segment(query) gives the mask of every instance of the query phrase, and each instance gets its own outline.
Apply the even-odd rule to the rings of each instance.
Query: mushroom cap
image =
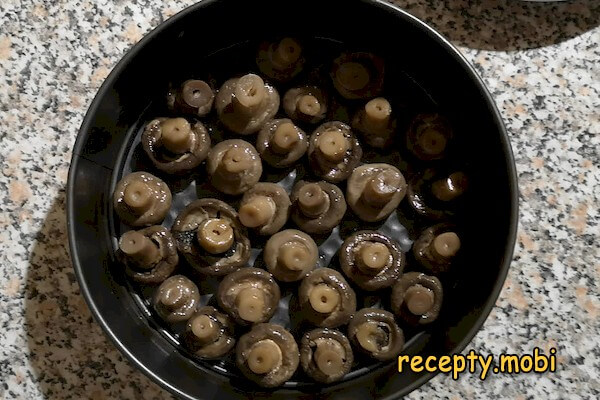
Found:
[[[257,228],[258,233],[262,235],[272,235],[280,230],[284,226],[288,219],[290,211],[291,202],[287,193],[283,187],[277,183],[263,182],[259,182],[247,191],[245,193],[241,202],[240,207],[250,201],[257,196],[264,196],[272,199],[276,207],[274,215],[268,223]]]
[[[350,319],[356,310],[356,294],[341,274],[337,271],[330,268],[319,268],[310,272],[301,282],[298,292],[300,306],[304,313],[306,320],[319,327],[330,328],[334,328],[346,324]],[[333,289],[339,294],[340,300],[333,311],[329,313],[319,313],[313,310],[310,304],[310,293],[313,288],[320,284],[324,284]]]
[[[166,183],[159,178],[145,171],[138,171],[126,175],[117,183],[113,197],[114,208],[121,221],[128,225],[137,227],[153,225],[162,222],[171,207],[172,197],[171,192]],[[125,189],[132,181],[139,181],[143,182],[149,186],[155,199],[154,203],[147,211],[140,215],[136,215],[124,202]]]
[[[260,44],[256,60],[257,65],[261,73],[274,80],[280,82],[286,82],[292,79],[302,71],[305,63],[305,57],[301,54],[299,58],[287,68],[278,68],[273,62],[273,55],[275,50],[279,43],[268,42],[266,41]]]
[[[369,222],[379,221],[389,216],[397,207],[406,194],[407,186],[404,176],[397,168],[391,165],[383,163],[376,163],[361,165],[354,170],[347,182],[346,197],[349,206],[360,219]],[[362,195],[366,185],[370,183],[371,180],[384,171],[389,171],[399,178],[396,192],[392,196],[388,202],[383,205],[379,204],[369,204]],[[383,185],[388,185],[384,181]]]
[[[279,109],[280,101],[279,95],[276,89],[271,85],[267,83],[264,84],[265,92],[265,97],[257,111],[251,114],[247,115],[236,111],[232,102],[235,96],[234,94],[239,77],[227,81],[222,85],[217,94],[215,105],[219,118],[225,127],[232,131],[241,135],[247,135],[258,132],[264,125],[265,123],[273,118]]]
[[[154,165],[160,170],[169,173],[177,173],[191,170],[201,164],[206,158],[209,152],[211,144],[210,136],[204,125],[198,121],[191,125],[191,134],[193,135],[191,149],[183,154],[170,154],[165,151],[161,141],[162,131],[161,124],[169,118],[158,118],[149,122],[142,134],[141,141],[144,150]]]
[[[309,140],[309,144],[308,153],[310,164],[313,169],[315,174],[325,180],[334,183],[338,183],[349,177],[352,172],[359,164],[363,154],[362,149],[350,126],[340,121],[331,121],[323,124],[316,128]],[[340,131],[349,143],[348,149],[342,161],[338,162],[331,161],[325,158],[318,148],[318,141],[320,136],[324,133],[330,131]]]
[[[282,327],[278,325],[269,323],[262,323],[254,326],[248,333],[241,336],[236,347],[236,363],[241,372],[248,378],[263,387],[275,387],[280,385],[289,380],[296,370],[299,364],[299,353],[298,346],[292,334]],[[256,374],[247,366],[247,360],[250,350],[254,344],[264,340],[269,340],[273,342],[280,348],[282,357],[281,364],[276,368],[263,375]]]
[[[453,217],[461,199],[464,195],[450,201],[442,201],[436,198],[432,192],[432,184],[439,179],[445,178],[449,175],[442,172],[446,171],[434,168],[429,168],[416,174],[409,180],[406,195],[408,202],[415,211],[420,215],[435,220]]]
[[[211,178],[212,185],[218,190],[226,194],[233,195],[239,195],[251,188],[259,181],[263,171],[261,159],[253,145],[243,140],[237,139],[229,139],[221,142],[214,146],[209,153],[207,161],[207,170]],[[220,166],[227,151],[233,148],[239,148],[243,150],[251,160],[251,166],[239,173],[232,173],[224,172]]]
[[[210,306],[205,306],[198,309],[190,318],[187,323],[186,328],[183,334],[183,342],[187,348],[191,351],[194,356],[200,359],[215,359],[223,356],[234,348],[236,341],[234,333],[235,325],[228,315],[220,312],[215,308]],[[218,333],[215,338],[208,343],[204,343],[197,338],[193,332],[193,320],[199,316],[207,316],[216,326]]]
[[[276,168],[284,168],[289,166],[300,159],[306,152],[308,148],[308,137],[304,131],[295,125],[294,125],[298,133],[300,140],[296,142],[290,151],[284,154],[279,154],[273,150],[271,141],[275,132],[279,126],[285,123],[293,123],[292,120],[286,118],[284,119],[276,119],[266,122],[258,134],[256,148],[265,162]]]
[[[354,53],[344,53],[334,60],[331,75],[334,86],[341,96],[349,100],[358,99],[366,99],[374,97],[380,94],[383,86],[385,68],[383,59],[371,53],[360,52]],[[367,71],[369,75],[369,81],[362,89],[351,90],[343,86],[336,77],[338,70],[342,65],[350,62],[362,65]]]
[[[343,333],[337,330],[322,328],[317,328],[305,333],[301,339],[300,350],[300,360],[303,370],[311,377],[318,382],[327,383],[338,381],[345,375],[350,372],[354,360],[352,348],[349,341]],[[320,370],[314,358],[316,347],[323,342],[333,342],[335,347],[342,353],[343,366],[333,375],[326,374]]]
[[[442,257],[433,250],[433,240],[439,235],[446,232],[456,232],[456,229],[454,225],[447,223],[442,223],[430,227],[424,230],[419,237],[413,244],[412,249],[415,259],[424,267],[429,271],[435,274],[446,272],[452,265],[455,256],[448,258]]]
[[[287,116],[293,120],[295,120],[315,124],[321,121],[326,117],[327,111],[327,99],[325,94],[322,90],[315,86],[304,86],[289,89],[285,94],[283,98],[283,108]],[[308,95],[315,97],[319,101],[320,107],[318,114],[314,116],[306,115],[299,111],[299,102],[302,97]]]
[[[179,260],[176,244],[169,230],[162,226],[156,225],[139,230],[138,232],[152,240],[158,247],[160,256],[160,260],[148,270],[138,269],[120,249],[117,252],[117,258],[125,265],[125,273],[135,281],[146,284],[154,284],[162,282],[170,276],[174,272]]]
[[[195,310],[200,300],[200,296],[198,288],[195,283],[188,278],[182,275],[173,275],[165,280],[157,289],[154,294],[152,302],[155,310],[162,319],[171,323],[179,322],[187,320]],[[181,297],[173,307],[167,307],[159,300],[173,290],[181,291]]]
[[[399,245],[396,241],[385,235],[376,231],[365,231],[357,232],[346,239],[341,246],[339,253],[339,259],[342,270],[347,277],[362,289],[368,291],[374,291],[391,286],[399,279],[406,264],[406,257]],[[390,253],[387,263],[375,274],[370,274],[361,270],[357,265],[357,258],[362,246],[367,242],[376,243],[380,243],[386,246]]]
[[[184,208],[175,220],[171,231],[177,245],[178,250],[182,253],[190,265],[196,270],[207,275],[225,275],[238,269],[246,264],[250,256],[250,243],[246,230],[239,221],[237,213],[233,208],[221,200],[209,198],[204,198],[194,201]],[[197,232],[202,223],[208,219],[217,217],[227,220],[231,226],[234,234],[234,244],[226,253],[219,255],[213,255],[201,248],[196,239]]]
[[[305,232],[318,234],[325,233],[330,231],[341,222],[346,212],[347,208],[345,197],[341,189],[335,185],[324,181],[320,181],[316,183],[329,199],[329,205],[326,211],[317,217],[308,216],[303,213],[298,204],[299,193],[304,185],[311,183],[304,181],[299,181],[294,186],[290,197],[292,204],[292,208],[291,217],[296,225]]]
[[[355,348],[375,359],[382,361],[393,359],[401,352],[404,345],[404,336],[402,331],[396,323],[393,314],[385,310],[374,308],[363,308],[355,313],[348,327],[348,337],[351,343],[354,344]],[[373,352],[368,351],[361,346],[357,337],[360,325],[370,322],[375,323],[379,332],[383,337],[376,338],[377,342],[378,350]]]
[[[445,157],[448,144],[453,136],[452,128],[450,122],[445,118],[438,114],[418,114],[411,122],[408,128],[406,136],[406,144],[408,149],[419,159],[425,161],[437,160]],[[438,143],[438,151],[427,151],[420,143],[420,136],[432,130],[439,133],[445,142],[441,144]]]
[[[304,232],[293,229],[288,229],[277,233],[268,240],[264,248],[263,255],[266,266],[268,270],[278,281],[289,282],[297,281],[303,278],[307,273],[315,268],[318,262],[318,247],[312,238]],[[301,270],[291,270],[282,265],[279,259],[280,251],[290,244],[294,244],[306,249],[308,257],[310,261],[306,263],[307,267]]]
[[[428,324],[436,320],[442,307],[443,297],[443,290],[442,285],[437,277],[431,276],[418,272],[409,272],[404,274],[394,286],[392,290],[391,304],[393,312],[398,316],[407,322],[414,325],[423,325]],[[432,291],[434,299],[433,305],[429,311],[422,315],[416,315],[409,311],[406,305],[405,300],[406,291],[413,285],[419,285]]]
[[[243,289],[254,288],[261,290],[264,296],[264,308],[260,322],[265,322],[269,321],[276,311],[281,296],[279,287],[269,272],[258,268],[251,267],[247,267],[231,273],[224,278],[219,285],[217,295],[217,300],[220,307],[225,311],[238,323],[242,325],[247,325],[250,323],[241,318],[238,312],[236,301],[238,295]]]

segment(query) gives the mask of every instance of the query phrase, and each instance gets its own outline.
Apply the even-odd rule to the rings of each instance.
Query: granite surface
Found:
[[[474,375],[465,375],[457,381],[441,375],[410,395],[411,399],[505,398],[510,399],[596,399],[600,397],[600,233],[598,212],[600,203],[600,2],[594,0],[559,3],[524,3],[514,0],[397,0],[396,4],[433,25],[456,45],[475,66],[493,94],[507,126],[516,158],[520,182],[520,227],[514,260],[504,289],[486,324],[467,348],[488,354],[531,352],[534,347],[558,349],[558,372],[509,376],[494,375],[482,382]],[[104,336],[82,299],[69,259],[65,217],[65,186],[73,143],[85,112],[100,84],[123,54],[148,31],[195,0],[4,0],[0,1],[0,381],[0,399],[168,399],[169,395],[132,367]]]

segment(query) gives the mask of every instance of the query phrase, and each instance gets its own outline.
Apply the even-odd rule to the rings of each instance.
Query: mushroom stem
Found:
[[[285,154],[289,152],[300,140],[300,136],[295,126],[292,123],[286,122],[279,125],[274,132],[270,142],[273,150],[277,153],[281,154]]]
[[[149,238],[137,231],[128,231],[122,235],[119,241],[119,247],[124,254],[138,266],[145,269],[151,269],[161,258],[160,252],[158,246]]]
[[[252,167],[253,161],[251,156],[244,148],[238,147],[232,147],[226,151],[221,161],[221,165],[226,172],[233,174],[238,174],[247,170]]]
[[[287,68],[295,63],[299,59],[302,50],[298,42],[291,38],[284,38],[277,44],[273,53],[272,59],[274,66],[281,70]]]
[[[170,310],[174,310],[179,308],[183,306],[186,302],[186,295],[184,289],[182,285],[171,285],[170,287],[166,288],[159,300],[166,308]]]
[[[182,97],[186,104],[191,107],[200,109],[209,105],[213,101],[214,95],[212,89],[205,81],[199,80],[189,80],[184,83],[182,87]]]
[[[447,139],[445,135],[434,127],[429,126],[419,133],[417,140],[419,146],[425,154],[432,155],[436,155],[441,154],[444,150],[447,143]]]
[[[329,197],[321,188],[317,183],[309,183],[302,187],[298,195],[298,203],[300,209],[305,216],[316,218],[329,210],[330,201]]]
[[[203,249],[212,254],[220,254],[225,252],[230,249],[234,241],[234,234],[232,226],[226,219],[220,218],[211,218],[204,221],[199,228],[197,232],[197,238],[198,242]]]
[[[252,198],[246,203],[241,206],[239,210],[239,218],[243,225],[250,228],[255,228],[266,225],[274,217],[276,210],[276,206],[271,197],[259,195]]]
[[[151,187],[145,182],[138,180],[133,180],[125,187],[124,192],[123,201],[135,214],[142,215],[151,208],[155,200],[155,197]]]
[[[232,103],[235,110],[246,115],[253,115],[261,106],[266,97],[266,92],[264,82],[258,75],[252,74],[247,74],[238,79],[234,92],[234,97]]]
[[[446,177],[448,178],[438,180],[432,183],[431,190],[433,195],[438,199],[442,201],[451,201],[463,194],[467,187],[468,183],[466,175],[462,172],[455,172]]]
[[[381,206],[388,203],[399,189],[402,182],[402,177],[395,171],[391,169],[386,169],[380,172],[367,182],[362,193],[362,197],[366,204],[374,206]]]
[[[423,315],[427,313],[432,308],[434,304],[435,298],[434,294],[432,290],[423,286],[419,284],[415,284],[407,289],[405,295],[405,302],[408,309],[412,314],[417,315]]]
[[[211,343],[217,340],[219,336],[219,327],[217,322],[207,315],[203,314],[195,317],[191,322],[191,328],[192,332],[199,342],[204,343]]]
[[[290,242],[283,244],[279,252],[278,259],[279,263],[288,270],[297,271],[301,271],[308,268],[311,260],[310,254],[307,248],[303,245],[297,242]]]
[[[365,272],[370,273],[377,273],[389,263],[391,254],[388,248],[385,244],[376,242],[365,242],[360,248],[359,252],[360,258],[359,257],[358,267]]]
[[[254,287],[246,288],[240,291],[235,300],[239,317],[244,320],[250,322],[259,322],[263,317],[265,305],[265,295],[261,289]]]
[[[319,101],[315,96],[308,94],[302,96],[298,99],[297,108],[299,112],[307,116],[313,117],[318,115],[320,113],[321,105]]]
[[[373,99],[366,103],[365,108],[365,118],[364,122],[368,129],[375,130],[379,130],[384,128],[388,126],[390,120],[391,112],[391,106],[389,102],[383,97]]]
[[[317,285],[310,291],[309,296],[309,301],[311,306],[315,311],[324,314],[332,313],[339,304],[341,299],[338,291],[328,285],[323,283]]]
[[[323,373],[330,376],[338,374],[343,367],[344,363],[343,355],[340,352],[340,346],[334,346],[330,341],[319,343],[314,353],[314,359],[317,366]]]
[[[367,321],[357,327],[356,337],[361,347],[367,351],[372,353],[380,350],[379,340],[382,333],[379,327],[377,322],[371,321]]]
[[[169,151],[176,154],[182,154],[188,152],[191,147],[192,136],[191,127],[188,121],[183,118],[170,118],[161,123],[161,138],[163,146]]]
[[[266,339],[258,342],[251,346],[247,358],[247,364],[250,370],[255,373],[261,375],[267,374],[281,365],[282,359],[282,352],[279,346],[271,339]]]
[[[439,256],[443,258],[450,258],[454,257],[459,250],[461,245],[460,239],[458,235],[454,232],[445,232],[440,234],[435,237],[432,243],[432,248],[435,253]]]
[[[341,86],[350,91],[354,91],[362,89],[367,86],[370,80],[369,72],[365,66],[356,62],[346,62],[339,66],[339,67],[335,73],[335,77],[337,81]]]
[[[349,147],[348,141],[342,132],[338,130],[330,130],[321,134],[318,141],[318,148],[325,158],[333,162],[339,162],[343,160]]]

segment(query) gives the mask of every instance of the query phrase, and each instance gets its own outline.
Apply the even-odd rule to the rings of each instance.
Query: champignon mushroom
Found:
[[[207,130],[201,122],[196,122],[192,125],[184,118],[159,118],[151,121],[146,127],[142,135],[141,141],[144,150],[154,165],[159,169],[168,173],[177,173],[190,170],[198,166],[208,155],[211,143],[210,137]]]
[[[236,347],[236,363],[241,372],[248,378],[263,387],[276,387],[289,380],[296,370],[299,363],[299,353],[298,346],[292,334],[279,325],[268,323],[262,323],[255,326],[247,333],[241,336]]]
[[[232,272],[245,265],[250,256],[250,243],[245,229],[239,221],[237,213],[234,209],[219,199],[203,198],[190,203],[178,216],[174,222],[172,229],[172,233],[177,245],[178,250],[182,253],[190,265],[200,272],[209,275],[223,275]]]
[[[213,186],[218,190],[226,194],[233,195],[239,195],[255,185],[259,181],[263,170],[260,156],[254,147],[249,143],[243,140],[237,139],[233,139],[220,142],[212,148],[208,156],[207,165],[207,169]]]
[[[161,226],[152,226],[137,231],[133,230],[124,233],[119,240],[119,249],[116,254],[126,268],[125,270],[128,275],[136,281],[147,284],[160,283],[170,276],[173,272],[178,263],[179,258],[174,240],[169,230]]]
[[[183,83],[176,92],[169,93],[168,100],[169,106],[175,111],[202,117],[210,113],[213,105],[215,96],[212,87],[206,82],[202,80],[192,80],[194,79],[183,82]]]
[[[300,360],[303,370],[316,381],[324,383],[331,383],[339,380],[350,371],[354,359],[352,349],[350,343],[344,334],[336,330],[318,328],[305,333],[301,340],[300,351]]]
[[[448,143],[452,138],[453,134],[450,124],[446,119],[438,114],[418,114],[412,121],[409,126],[406,137],[407,143],[407,148],[419,159],[425,161],[437,160],[443,158],[445,155]]]
[[[334,183],[338,183],[346,179],[360,162],[362,155],[362,149],[351,129],[348,125],[338,121],[330,121],[319,126],[313,133],[310,138],[308,152],[309,160],[315,174],[328,181]]]
[[[320,234],[328,232],[338,225],[344,216],[347,208],[346,202],[342,191],[335,185],[323,181],[313,182],[299,181],[293,187],[291,196],[292,208],[291,217],[298,227],[306,232]]]
[[[227,128],[236,133],[243,135],[251,134],[259,131],[267,121],[273,118],[279,109],[280,98],[278,93],[274,87],[264,82],[260,76],[253,74],[248,74],[238,78],[230,79],[223,84],[216,97],[216,102],[215,106],[219,117],[221,121]]]
[[[392,108],[388,100],[382,97],[378,97],[367,102],[364,107],[357,112],[354,117],[352,123],[352,127],[361,133],[364,140],[367,144],[373,147],[382,149],[390,146],[396,129],[396,120],[392,118]]]
[[[347,99],[365,99],[377,96],[382,90],[384,74],[384,63],[382,59],[370,53],[359,52],[355,53],[343,54],[334,61],[331,75],[334,86],[341,96]]]
[[[285,112],[291,119],[314,124],[320,122],[325,118],[327,111],[327,100],[325,94],[317,86],[305,86],[290,89],[286,92],[283,98],[283,108]]]
[[[128,225],[136,227],[153,225],[161,222],[165,217],[171,207],[172,197],[171,192],[166,183],[157,177],[147,172],[140,171],[131,173],[123,177],[117,184],[113,196],[114,208],[121,221]]]
[[[421,325],[428,324],[434,321],[438,316],[441,308],[443,297],[443,291],[441,283],[438,278],[417,272],[410,272],[404,274],[400,280],[394,286],[392,292],[391,304],[393,312],[398,316],[410,324]]]
[[[397,242],[384,234],[374,231],[360,231],[347,238],[342,245],[339,252],[339,261],[344,274],[358,286],[367,291],[373,291],[392,286],[401,275],[406,263],[406,258]]]
[[[273,316],[277,308],[280,297],[280,289],[270,273],[264,270],[252,267],[241,269],[226,276],[220,284],[217,293],[217,300],[220,307],[225,311],[237,322],[243,325],[266,322]]]
[[[257,139],[257,149],[263,160],[275,168],[284,168],[291,165],[302,157],[308,148],[308,138],[305,132],[298,127],[289,119],[275,119],[266,123],[259,133]]]
[[[246,192],[243,197],[239,209],[239,219],[244,226],[254,229],[261,235],[271,235],[279,231],[287,221],[291,203],[288,195],[284,188],[280,185],[275,183],[266,183],[258,183]]]
[[[412,248],[415,259],[428,270],[435,274],[442,273],[448,271],[461,247],[460,237],[450,224],[439,224],[428,228],[423,231],[418,239],[414,243]]]
[[[356,312],[348,327],[348,337],[350,341],[357,349],[371,357],[381,361],[386,361],[395,358],[401,352],[404,345],[404,336],[402,331],[396,323],[393,314],[385,310],[374,308],[365,308]]]
[[[313,324],[320,327],[329,328],[334,328],[345,324],[349,321],[356,309],[356,296],[354,291],[340,273],[335,270],[328,268],[318,268],[309,273],[302,281],[299,288],[299,303],[306,319]]]
[[[365,164],[356,168],[348,180],[346,192],[346,198],[349,206],[360,219],[369,222],[373,222],[382,220],[388,217],[397,207],[406,194],[407,186],[405,179],[401,172],[395,167],[391,165],[383,163],[378,163],[374,164]]]
[[[200,296],[198,288],[194,282],[182,275],[175,275],[168,278],[159,286],[154,294],[152,302],[155,310],[162,319],[171,323],[179,322],[187,320],[194,312],[200,300]]]
[[[205,306],[198,309],[190,318],[187,323],[186,328],[182,336],[184,345],[190,350],[195,357],[202,359],[215,359],[223,356],[233,349],[236,342],[234,332],[234,324],[228,315],[222,313],[213,307],[209,306]]]
[[[263,257],[268,271],[272,273],[275,278],[284,282],[291,282],[300,280],[310,271],[316,267],[318,260],[318,249],[316,244],[310,236],[303,232],[293,229],[288,229],[277,233],[268,240],[264,248]]]
[[[463,196],[468,187],[468,179],[466,174],[461,171],[448,172],[430,168],[416,175],[410,180],[407,191],[407,199],[409,203],[416,212],[421,215],[433,219],[439,219],[453,215]]]
[[[256,61],[260,71],[270,78],[280,82],[289,81],[302,71],[305,61],[302,55],[302,48],[299,42],[292,38],[287,37],[276,43],[264,42],[260,45]]]

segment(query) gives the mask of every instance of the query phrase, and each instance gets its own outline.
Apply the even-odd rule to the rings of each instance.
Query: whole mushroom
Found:
[[[441,219],[447,217],[451,217],[456,211],[467,189],[469,184],[467,175],[461,171],[448,171],[431,168],[416,175],[409,181],[407,192],[407,199],[412,208],[419,214],[430,219]]]
[[[303,232],[293,229],[288,229],[277,233],[268,240],[264,248],[263,257],[268,271],[272,273],[277,280],[285,282],[291,282],[300,280],[309,272],[315,268],[318,262],[318,249],[316,244],[310,236]]]
[[[356,131],[360,132],[365,143],[376,148],[383,149],[391,145],[396,128],[396,120],[392,118],[392,108],[388,100],[382,97],[378,97],[367,102],[364,107],[356,113],[352,121],[352,126]]]
[[[291,217],[298,227],[304,231],[310,233],[322,234],[330,231],[342,221],[347,209],[346,201],[343,192],[336,185],[323,181],[315,182],[299,181],[293,187],[291,196],[292,208]]]
[[[315,86],[304,86],[290,89],[286,92],[283,98],[283,108],[285,112],[291,120],[315,124],[321,121],[326,117],[327,109],[327,100],[325,95],[322,90]]]
[[[212,185],[218,190],[226,194],[233,195],[239,195],[251,188],[259,181],[263,171],[261,159],[255,148],[249,143],[243,140],[237,139],[231,139],[220,142],[212,148],[208,156],[207,165],[207,170],[211,180]]]
[[[121,221],[128,225],[135,227],[147,226],[160,223],[165,217],[171,207],[172,197],[171,192],[165,182],[148,172],[140,171],[131,173],[123,177],[117,184],[114,192],[113,199],[114,208]]]
[[[272,235],[277,232],[284,226],[288,219],[291,202],[287,193],[281,185],[274,183],[266,183],[258,183],[247,191],[243,197],[239,209],[239,218],[242,224],[247,227],[253,229],[260,235]]]
[[[175,111],[193,115],[199,117],[203,117],[211,112],[215,97],[213,89],[206,81],[191,79],[182,83],[182,84],[177,91],[169,93],[168,99],[168,103],[171,109]]]
[[[400,280],[393,286],[391,302],[393,312],[398,316],[407,322],[414,325],[421,325],[428,324],[436,320],[441,309],[443,298],[443,291],[441,283],[438,278],[417,272],[410,272],[404,274]]]
[[[256,61],[260,71],[271,79],[281,82],[289,81],[301,72],[304,66],[305,60],[302,54],[302,46],[296,39],[287,37],[275,43],[269,42],[264,42],[260,45]]]
[[[366,99],[374,97],[380,94],[383,86],[384,72],[384,60],[370,53],[361,52],[344,54],[334,60],[331,76],[334,86],[341,96],[347,99]]]
[[[183,343],[194,356],[200,359],[217,359],[229,353],[234,347],[236,342],[234,332],[235,327],[233,321],[225,314],[210,306],[205,306],[198,309],[190,318],[182,335]]]
[[[305,132],[298,127],[289,119],[275,119],[266,123],[259,133],[257,139],[257,149],[263,160],[270,165],[276,168],[285,168],[290,166],[301,158],[306,152],[308,148],[308,138]]]
[[[189,319],[195,310],[200,300],[200,296],[198,288],[194,282],[182,275],[175,275],[168,278],[159,286],[154,294],[152,301],[155,310],[162,319],[170,323],[180,322]]]
[[[429,271],[435,274],[439,274],[448,271],[455,259],[461,247],[461,240],[452,225],[443,223],[435,225],[424,230],[419,237],[413,244],[412,250],[416,260]]]
[[[345,375],[350,372],[354,359],[352,349],[350,343],[344,334],[339,331],[325,328],[316,328],[304,334],[301,340],[300,351],[300,360],[303,370],[316,381],[324,383],[331,383],[340,380]]]
[[[372,358],[382,361],[390,360],[398,356],[404,345],[404,336],[402,331],[396,323],[393,314],[385,310],[373,308],[365,308],[356,312],[348,327],[348,339],[354,344],[355,348]]]
[[[443,117],[438,114],[418,114],[409,125],[406,137],[407,148],[419,159],[425,161],[437,160],[445,157],[448,143],[452,139],[453,133],[449,122]]]

